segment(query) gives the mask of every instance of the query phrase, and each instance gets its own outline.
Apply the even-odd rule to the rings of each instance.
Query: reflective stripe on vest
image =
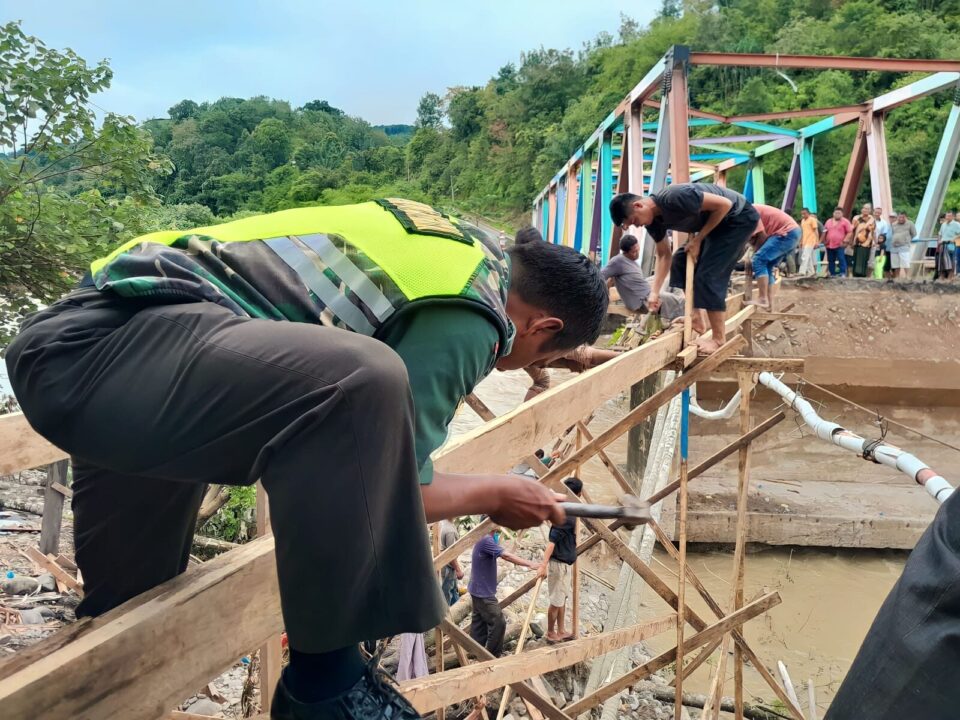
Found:
[[[387,298],[366,275],[332,244],[327,235],[323,234],[297,236],[299,240],[317,253],[320,258],[336,275],[342,279],[348,288],[360,298],[381,323],[387,319],[396,310]]]
[[[300,246],[290,237],[279,237],[265,240],[264,243],[274,251],[300,278],[309,290],[313,292],[322,303],[352,330],[365,335],[374,335],[375,329],[363,314],[323,273],[308,256],[307,251],[319,259],[315,252]]]

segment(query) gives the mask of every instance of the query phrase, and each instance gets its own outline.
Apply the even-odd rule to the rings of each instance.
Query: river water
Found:
[[[778,659],[785,662],[806,708],[806,693],[801,687],[810,679],[816,687],[820,718],[841,683],[880,605],[901,572],[907,555],[905,551],[888,551],[774,547],[751,549],[746,558],[745,596],[748,601],[764,593],[777,590],[783,603],[746,625],[746,637],[768,668],[775,668]],[[711,594],[725,607],[728,602],[733,555],[730,549],[698,548],[688,552],[688,561]],[[477,388],[477,395],[498,415],[520,404],[530,381],[525,373],[519,371],[492,374]],[[619,490],[601,463],[594,460],[583,466],[583,478],[595,502],[614,502]],[[620,561],[610,553],[592,550],[587,559],[589,569],[616,584]],[[598,409],[591,426],[595,435],[625,413],[628,399],[624,395]],[[676,565],[659,546],[653,557],[653,568],[671,587],[676,587]],[[772,693],[757,672],[748,666],[745,672],[746,697],[773,699]],[[718,655],[714,655],[685,685],[685,690],[706,692]],[[453,434],[460,434],[479,425],[479,419],[469,408],[463,407],[452,424]],[[648,589],[642,597],[644,617],[662,616],[669,607]],[[689,583],[687,595],[691,604],[708,623],[713,616]],[[626,443],[622,438],[606,450],[615,462],[625,463]],[[656,652],[675,645],[673,632],[647,641]],[[725,694],[733,693],[733,661],[729,661]],[[696,437],[691,438],[691,463],[698,461]],[[571,377],[566,371],[552,371],[556,382]],[[735,462],[717,466],[729,473],[736,473]],[[763,481],[763,463],[752,479]],[[805,438],[803,443],[819,443],[815,438]]]

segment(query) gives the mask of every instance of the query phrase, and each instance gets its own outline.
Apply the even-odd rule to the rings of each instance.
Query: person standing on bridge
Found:
[[[792,217],[778,208],[762,204],[754,204],[761,219],[755,231],[756,249],[752,261],[753,274],[757,281],[758,298],[746,302],[771,310],[776,287],[774,272],[787,255],[795,250],[800,239],[801,233],[800,227]]]
[[[725,299],[732,273],[759,221],[759,215],[751,203],[741,194],[718,185],[702,183],[674,184],[646,198],[628,193],[616,195],[610,202],[609,210],[614,224],[624,229],[631,225],[645,227],[656,243],[656,260],[652,291],[647,300],[647,306],[652,312],[660,307],[660,291],[669,272],[671,286],[685,288],[687,252],[697,263],[694,278],[693,297],[694,309],[706,312],[706,323],[701,313],[695,313],[691,323],[698,332],[705,333],[709,326],[710,334],[698,337],[695,342],[701,353],[712,353],[725,342]],[[691,234],[684,246],[672,254],[666,240],[667,230]]]
[[[407,720],[420,716],[359,652],[359,642],[434,628],[447,613],[433,565],[426,523],[456,516],[488,513],[500,526],[522,528],[566,519],[557,495],[541,484],[513,475],[459,475],[432,469],[431,454],[445,441],[448,425],[463,398],[490,372],[542,364],[598,337],[608,300],[605,284],[589,259],[570,248],[534,242],[501,253],[495,237],[421,203],[392,198],[349,206],[299,208],[188,231],[157,232],[132,240],[92,265],[80,288],[27,319],[6,356],[11,383],[33,429],[73,456],[76,560],[86,584],[77,616],[98,616],[186,570],[199,505],[207,484],[250,485],[260,479],[270,499],[282,613],[291,651],[270,711],[273,720]]]

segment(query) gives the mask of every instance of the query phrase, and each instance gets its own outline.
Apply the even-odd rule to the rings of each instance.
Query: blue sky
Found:
[[[90,62],[108,57],[115,74],[112,87],[96,99],[97,104],[110,111],[133,115],[139,120],[166,115],[166,109],[181,99],[212,100],[225,96],[265,95],[291,101],[294,106],[319,98],[376,124],[413,122],[419,97],[428,90],[442,94],[449,86],[482,84],[506,62],[517,61],[521,52],[541,46],[576,49],[603,30],[616,35],[622,9],[645,25],[660,3],[627,3],[622,0],[493,0],[471,3],[431,1],[426,2],[249,0],[169,0],[159,3],[104,0],[87,3],[49,0],[38,2],[0,0],[0,19],[22,19],[24,30],[56,48],[71,47]]]

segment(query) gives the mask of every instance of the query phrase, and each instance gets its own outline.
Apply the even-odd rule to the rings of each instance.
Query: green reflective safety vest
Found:
[[[472,305],[494,324],[500,336],[496,357],[508,354],[515,333],[505,309],[509,280],[509,264],[496,242],[480,229],[423,204],[396,198],[353,205],[291,209],[188,231],[160,231],[137,237],[91,265],[92,280],[98,289],[161,302],[213,301],[242,316],[316,323],[348,329],[373,337],[408,310],[429,303],[457,302]]]

